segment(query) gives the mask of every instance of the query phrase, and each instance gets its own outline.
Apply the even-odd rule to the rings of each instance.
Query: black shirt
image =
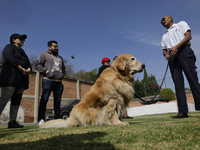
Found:
[[[97,77],[98,78],[103,71],[104,70],[110,66],[108,66],[102,65],[99,69],[99,71]]]

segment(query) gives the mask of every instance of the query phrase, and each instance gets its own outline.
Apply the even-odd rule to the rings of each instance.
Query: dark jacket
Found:
[[[2,54],[3,58],[2,63],[2,68],[0,78],[0,87],[4,87],[8,86],[15,87],[23,87],[26,89],[28,89],[29,83],[29,76],[27,75],[23,75],[20,71],[20,70],[16,68],[16,65],[20,65],[24,68],[26,69],[31,68],[31,65],[29,60],[23,49],[19,49],[18,47],[13,44],[7,44],[3,50]]]
[[[97,77],[98,78],[103,71],[104,70],[110,66],[108,66],[102,65],[99,69]]]

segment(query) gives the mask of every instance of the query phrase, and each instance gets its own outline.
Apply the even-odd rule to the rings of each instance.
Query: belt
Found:
[[[188,47],[189,47],[192,45],[190,44],[186,44],[182,46],[177,49]],[[168,48],[168,50],[170,49],[172,48]]]

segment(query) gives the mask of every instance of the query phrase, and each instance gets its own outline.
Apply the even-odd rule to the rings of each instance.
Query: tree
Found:
[[[74,65],[68,64],[68,60],[64,59],[64,63],[66,68],[66,73],[65,77],[72,78],[74,78],[74,71],[72,70],[73,66]]]
[[[29,58],[30,64],[31,62],[32,70],[36,70],[37,56],[38,55],[34,55],[32,54]]]
[[[139,80],[135,81],[134,85],[135,91],[136,92],[138,96],[142,97],[147,96],[151,96],[156,94],[159,89],[155,76],[151,74],[151,76],[148,76],[146,69],[145,67],[144,70],[144,75],[142,80],[140,82]]]
[[[136,94],[140,97],[145,97],[144,86],[144,84],[140,81],[137,79],[133,84],[134,89]]]
[[[97,75],[98,71],[97,68],[96,68],[91,71],[87,73],[89,73],[90,81],[95,82],[97,79]]]
[[[144,73],[143,80],[141,81],[146,82],[147,82],[149,78],[145,67],[143,71]]]
[[[95,69],[94,69],[91,71],[87,72],[83,69],[84,70],[79,70],[76,74],[76,76],[77,78],[82,80],[87,81],[95,82],[97,78],[97,74],[98,72],[96,67]]]

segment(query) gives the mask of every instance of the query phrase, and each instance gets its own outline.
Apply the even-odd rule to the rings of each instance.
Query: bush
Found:
[[[161,99],[162,100],[169,101],[170,100],[174,100],[175,98],[175,93],[169,88],[166,88],[162,89],[159,95],[160,95]]]

